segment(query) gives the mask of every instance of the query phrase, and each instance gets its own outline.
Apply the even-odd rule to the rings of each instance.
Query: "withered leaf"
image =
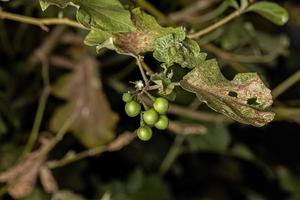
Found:
[[[111,109],[108,101],[102,90],[96,61],[90,57],[85,57],[74,67],[74,71],[57,81],[53,88],[53,94],[59,97],[67,100],[67,104],[57,109],[52,118],[50,124],[51,130],[57,132],[62,125],[62,123],[72,115],[76,115],[77,116],[75,121],[70,128],[70,130],[86,147],[90,148],[98,146],[108,142],[114,138],[114,129],[118,120],[117,116]]]
[[[17,199],[25,197],[31,194],[33,191],[35,187],[40,168],[43,164],[46,158],[46,156],[43,152],[43,148],[47,145],[45,143],[41,148],[31,153],[22,161],[14,166],[10,168],[6,171],[0,173],[0,182],[6,182],[8,185],[8,192],[13,198]]]
[[[51,171],[48,167],[44,166],[43,165],[40,169],[40,177],[41,183],[45,191],[49,193],[53,193],[57,191],[58,190],[58,186],[56,181]]]
[[[180,83],[185,90],[196,93],[199,100],[206,103],[210,108],[227,116],[239,122],[259,127],[265,125],[274,119],[274,112],[267,111],[273,102],[272,99],[271,92],[264,84],[256,73],[238,73],[232,81],[227,80],[221,73],[216,60],[207,60],[187,74]]]

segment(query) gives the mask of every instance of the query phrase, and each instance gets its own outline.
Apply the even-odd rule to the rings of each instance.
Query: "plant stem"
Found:
[[[52,139],[48,145],[43,151],[44,154],[48,154],[63,138],[68,131],[70,127],[73,123],[77,117],[77,115],[73,114],[66,120],[60,129],[57,133],[57,135]]]
[[[169,170],[171,166],[174,162],[176,158],[180,152],[182,143],[184,142],[185,137],[182,135],[176,135],[175,139],[172,145],[166,155],[160,167],[159,172],[162,176],[163,175]]]
[[[238,17],[242,14],[245,9],[246,8],[241,8],[233,12],[219,21],[211,25],[206,28],[199,31],[195,33],[191,34],[188,35],[189,38],[194,38],[192,39],[198,38],[213,31],[229,22],[234,19]]]
[[[146,75],[144,71],[144,69],[141,62],[141,58],[140,57],[136,57],[138,67],[139,67],[141,74],[146,85],[148,82],[148,77],[147,79]]]
[[[225,116],[220,114],[208,112],[201,111],[197,111],[192,109],[181,106],[176,105],[171,103],[168,112],[168,113],[177,115],[200,121],[211,122],[231,122],[232,120]]]
[[[43,18],[45,19],[39,18],[35,18],[17,14],[6,12],[0,9],[0,19],[6,19],[14,21],[16,21],[29,24],[38,26],[42,28],[43,30],[47,31],[49,30],[47,26],[48,25],[56,25],[60,24],[61,25],[67,25],[72,27],[84,29],[88,30],[89,29],[85,27],[79,23],[75,21],[71,20],[67,18]]]
[[[36,141],[37,140],[41,125],[42,120],[44,115],[47,101],[51,91],[51,87],[49,77],[49,66],[48,61],[45,55],[41,53],[39,54],[37,54],[37,55],[39,59],[42,63],[42,75],[44,87],[42,94],[40,98],[37,111],[35,117],[34,123],[28,141],[20,158],[22,159],[24,157],[32,150]]]
[[[100,146],[98,147],[84,151],[81,152],[74,155],[72,155],[68,156],[68,155],[60,160],[51,161],[47,162],[47,167],[49,167],[51,169],[62,167],[69,164],[83,159],[87,157],[91,157],[102,153],[106,151],[106,146]]]
[[[32,150],[38,136],[41,124],[44,114],[47,101],[48,98],[50,93],[50,88],[46,87],[43,91],[41,98],[40,98],[37,110],[35,117],[34,123],[28,141],[20,158],[22,159],[23,158]]]
[[[298,71],[284,81],[275,88],[272,90],[272,94],[274,99],[276,98],[292,86],[299,81],[300,81],[300,70],[298,70]]]

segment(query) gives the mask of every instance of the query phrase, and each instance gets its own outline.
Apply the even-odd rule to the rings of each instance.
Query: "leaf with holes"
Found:
[[[274,113],[267,111],[273,102],[272,99],[271,92],[264,84],[256,73],[238,73],[232,81],[227,80],[221,73],[216,60],[207,60],[201,65],[200,65],[187,74],[180,83],[185,90],[196,93],[199,100],[206,103],[210,108],[227,116],[239,122],[259,127],[265,125],[274,119]]]
[[[69,102],[57,110],[52,117],[50,127],[53,131],[57,132],[65,121],[72,115],[76,115],[77,117],[70,129],[79,140],[86,146],[90,148],[104,144],[114,138],[114,131],[117,121],[117,115],[111,110],[108,102],[104,94],[101,90],[101,85],[98,76],[97,64],[93,58],[87,57],[82,59],[74,69],[72,73],[63,77],[57,81],[53,88],[53,92],[56,96],[67,100]]]
[[[260,2],[255,3],[248,8],[247,11],[252,11],[257,13],[269,20],[278,25],[283,25],[287,22],[289,17],[288,13],[284,8],[273,2],[262,1]]]
[[[42,9],[43,10],[47,9],[50,5],[55,5],[63,8],[69,5],[75,6],[78,10],[76,16],[77,20],[83,25],[89,28],[100,29],[104,31],[116,33],[117,32],[127,32],[134,31],[135,28],[131,20],[131,16],[129,11],[123,8],[122,4],[117,0],[108,0],[110,1],[104,0],[40,0],[40,4]]]

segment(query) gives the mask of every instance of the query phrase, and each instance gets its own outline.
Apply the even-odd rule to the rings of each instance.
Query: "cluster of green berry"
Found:
[[[142,112],[141,104],[134,100],[133,101],[132,95],[128,92],[124,93],[122,98],[125,103],[126,103],[125,107],[125,111],[128,116],[131,117],[135,117],[139,115],[140,113],[141,119],[140,127],[137,130],[137,135],[141,140],[146,141],[150,140],[152,136],[152,131],[151,127],[153,126],[160,130],[163,130],[167,128],[169,123],[169,120],[166,114],[167,111],[169,106],[169,103],[167,99],[161,97],[157,98],[154,99],[153,104],[153,108],[148,109],[146,106],[146,110]]]

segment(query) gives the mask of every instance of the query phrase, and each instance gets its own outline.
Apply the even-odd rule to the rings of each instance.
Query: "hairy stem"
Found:
[[[138,57],[135,59],[137,60],[137,64],[141,73],[142,76],[145,83],[146,85],[148,82],[148,78],[147,78],[145,73],[144,70],[143,66],[142,65],[142,60],[141,62],[142,58]]]
[[[0,19],[6,19],[19,22],[25,23],[41,27],[43,30],[47,31],[49,30],[47,26],[48,25],[67,25],[72,27],[84,29],[88,30],[89,29],[85,27],[79,23],[75,21],[71,20],[67,18],[35,18],[17,14],[4,11],[0,9]]]

